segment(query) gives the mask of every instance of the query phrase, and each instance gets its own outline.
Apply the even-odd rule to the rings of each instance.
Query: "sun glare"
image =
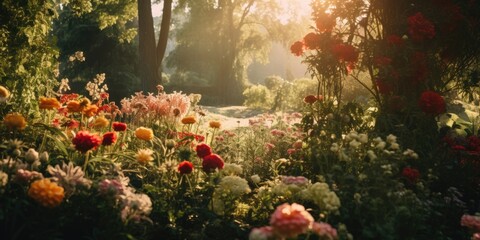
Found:
[[[311,15],[311,10],[310,3],[311,5],[311,0],[276,0],[281,7],[282,9],[282,13],[278,17],[279,20],[284,24],[289,23],[287,22],[299,20],[304,17],[307,16]]]

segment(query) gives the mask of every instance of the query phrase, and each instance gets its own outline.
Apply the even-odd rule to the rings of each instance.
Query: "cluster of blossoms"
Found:
[[[251,190],[246,180],[238,176],[230,175],[232,176],[226,176],[221,179],[219,184],[216,187],[213,194],[212,200],[213,211],[218,214],[221,215],[225,214],[225,204],[235,205],[235,201],[244,195],[251,192]]]
[[[218,155],[213,153],[211,147],[204,143],[201,143],[196,146],[195,150],[197,154],[198,157],[202,159],[202,167],[205,172],[209,173],[214,171],[217,169],[223,169],[224,167],[224,162],[222,158]]]
[[[180,119],[187,114],[191,104],[191,99],[184,94],[176,92],[168,94],[160,92],[156,95],[152,94],[145,95],[140,92],[128,99],[126,98],[121,101],[121,111],[128,116],[133,116],[137,119],[144,118],[149,118],[156,119],[161,118]]]
[[[262,240],[295,238],[302,234],[306,234],[307,232],[311,232],[323,239],[333,240],[338,238],[337,235],[337,231],[327,223],[315,222],[310,213],[305,210],[304,206],[296,203],[291,204],[285,203],[276,208],[270,219],[270,226],[261,227],[252,229],[248,239],[253,240]]]
[[[480,240],[480,217],[478,216],[467,215],[463,215],[461,218],[461,225],[466,227],[470,229],[473,233],[472,240]]]
[[[152,210],[152,203],[150,198],[145,194],[140,193],[136,193],[134,188],[128,186],[130,180],[122,174],[116,179],[104,179],[99,182],[98,186],[98,190],[101,195],[109,199],[113,199],[116,205],[121,209],[120,212],[121,219],[125,222],[132,220],[136,222],[143,220],[150,221],[148,216]]]

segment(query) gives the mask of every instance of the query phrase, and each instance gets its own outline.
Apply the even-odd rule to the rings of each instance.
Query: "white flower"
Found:
[[[225,175],[238,175],[242,174],[243,170],[242,166],[238,164],[229,163],[225,163],[222,172]]]
[[[384,141],[382,139],[381,137],[376,137],[378,138],[374,138],[373,141],[373,142],[377,144]]]
[[[381,141],[380,143],[379,141],[375,147],[380,150],[381,150],[385,149],[386,145],[386,142]]]
[[[214,193],[222,195],[224,193],[235,198],[237,198],[243,195],[244,194],[249,193],[251,190],[246,180],[240,177],[236,176],[227,176],[223,178],[222,178]]]
[[[260,183],[261,179],[259,175],[258,174],[254,174],[256,175],[253,175],[250,177],[253,183],[257,184]]]
[[[39,160],[43,162],[47,162],[49,159],[49,155],[47,151],[42,152],[39,156]]]
[[[395,135],[391,134],[390,134],[386,137],[386,141],[391,144],[396,143],[397,139],[397,137]]]
[[[359,134],[358,136],[358,140],[362,143],[364,144],[368,142],[368,135],[366,134]]]
[[[51,174],[53,179],[56,181],[64,188],[67,195],[73,194],[75,191],[77,186],[82,186],[87,188],[91,188],[92,181],[85,178],[84,177],[85,174],[79,166],[74,166],[72,162],[67,164],[63,163],[61,168],[58,164],[54,167],[49,165],[46,170]]]
[[[6,185],[8,182],[8,174],[4,173],[5,172],[0,171],[0,187],[2,187],[6,186]]]
[[[373,150],[368,150],[367,152],[367,156],[368,156],[370,160],[374,160],[378,158],[377,157]]]
[[[395,150],[399,150],[400,148],[399,144],[395,142],[393,143],[391,143],[390,148],[390,149]]]
[[[352,140],[349,144],[350,147],[354,148],[358,148],[361,144],[361,143],[354,139],[355,140]]]
[[[332,152],[336,152],[340,149],[339,148],[337,143],[333,143],[330,149]]]
[[[412,150],[410,149],[408,149],[404,151],[403,154],[403,155],[414,159],[418,159],[418,157],[419,157],[417,153],[416,153]]]
[[[39,154],[35,149],[31,148],[25,153],[25,160],[29,163],[31,164],[39,160]]]

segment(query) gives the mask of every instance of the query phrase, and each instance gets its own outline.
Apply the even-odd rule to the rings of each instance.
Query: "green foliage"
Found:
[[[273,101],[269,91],[266,86],[260,85],[254,85],[249,87],[243,92],[243,96],[244,94],[246,101],[245,99],[244,105],[251,108],[265,108],[271,105]]]

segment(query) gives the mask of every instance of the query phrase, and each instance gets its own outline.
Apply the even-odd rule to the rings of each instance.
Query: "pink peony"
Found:
[[[301,234],[306,233],[312,226],[314,220],[310,213],[308,213],[302,205],[294,203],[292,205],[285,203],[276,208],[270,219],[270,224],[272,227],[274,232],[281,237],[286,238],[294,238]]]
[[[319,236],[321,238],[319,239],[323,239],[332,240],[337,239],[337,230],[330,225],[326,223],[320,223],[314,222],[312,226],[312,232]]]
[[[263,226],[265,227],[256,228],[252,229],[252,230],[249,235],[249,240],[262,240],[275,239],[275,236],[272,227],[268,226]]]

